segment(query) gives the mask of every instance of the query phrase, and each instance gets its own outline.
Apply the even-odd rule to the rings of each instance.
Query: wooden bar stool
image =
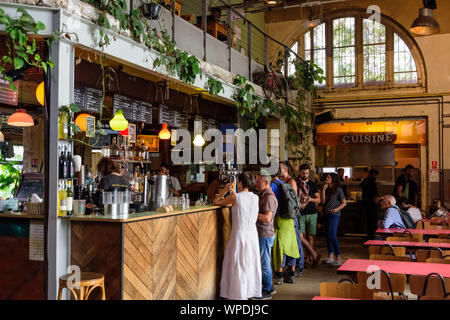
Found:
[[[58,300],[62,300],[62,292],[64,288],[66,288],[71,291],[74,296],[76,300],[88,300],[88,298],[91,293],[95,288],[100,287],[102,291],[101,300],[106,300],[105,293],[104,279],[104,275],[99,273],[83,272],[80,275],[79,289],[71,288],[67,287],[67,280],[74,274],[65,274],[59,278],[59,283]]]

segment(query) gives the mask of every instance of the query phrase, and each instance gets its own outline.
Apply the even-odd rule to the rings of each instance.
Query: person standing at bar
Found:
[[[260,297],[262,290],[261,286],[262,282],[260,254],[258,233],[256,224],[258,219],[259,205],[259,198],[252,191],[255,185],[255,179],[253,175],[247,172],[239,174],[237,181],[238,193],[235,192],[234,182],[227,184],[214,200],[214,204],[221,206],[232,205],[232,226],[229,240],[225,249],[220,287],[220,296],[227,299],[244,300],[255,297]]]
[[[360,188],[362,188],[362,205],[366,218],[366,226],[367,240],[371,240],[374,238],[377,225],[377,214],[378,192],[376,182],[376,178],[379,173],[377,169],[371,169],[367,178],[364,179],[360,185]]]
[[[179,181],[178,178],[174,177],[175,176],[170,176],[170,168],[168,164],[162,164],[159,171],[159,175],[167,175],[169,178],[169,191],[175,196],[180,196],[181,194],[181,189],[182,189]]]
[[[314,250],[314,237],[316,233],[317,223],[317,204],[320,203],[320,194],[317,185],[309,179],[310,173],[310,167],[307,163],[300,165],[300,179],[298,187],[298,190],[301,207],[300,228],[300,234],[301,242],[304,247],[305,257],[305,264],[309,259],[311,264],[314,268],[320,260],[321,256],[318,252]]]
[[[298,214],[294,219],[294,225],[296,233],[297,243],[299,250],[300,257],[297,261],[295,271],[295,276],[298,277],[302,276],[302,274],[304,267],[304,252],[303,247],[301,242],[300,231],[300,220],[301,214]],[[290,184],[298,196],[298,192],[297,183],[289,174],[289,166],[290,168],[289,162],[280,162],[280,177],[283,182]]]
[[[331,264],[337,266],[343,265],[342,264],[340,253],[340,248],[337,236],[341,210],[347,205],[343,191],[340,186],[340,180],[338,175],[334,173],[328,173],[325,180],[321,194],[321,201],[324,205],[324,210],[328,223],[328,231],[327,238],[329,258],[324,261],[325,264]]]
[[[271,179],[269,175],[260,175],[257,177],[256,186],[259,192],[259,209],[258,220],[256,224],[258,232],[262,275],[262,293],[261,298],[257,297],[258,299],[265,300],[271,299],[272,295],[275,291],[272,282],[272,273],[271,262],[272,248],[274,243],[275,235],[273,222],[278,206],[278,201],[270,186]]]

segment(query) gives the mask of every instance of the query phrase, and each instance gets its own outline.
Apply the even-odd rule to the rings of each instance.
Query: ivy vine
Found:
[[[14,79],[6,74],[8,68],[11,64],[15,70],[30,66],[40,68],[47,72],[49,67],[53,68],[54,64],[52,61],[43,59],[38,51],[36,40],[35,38],[29,39],[27,34],[31,33],[38,35],[39,31],[45,30],[45,25],[39,21],[35,21],[31,15],[23,8],[18,8],[16,11],[22,15],[15,19],[6,14],[3,9],[0,9],[0,24],[5,26],[5,31],[7,35],[6,40],[6,45],[8,49],[8,54],[0,58],[0,76],[7,80],[10,84],[10,88],[16,91],[17,89],[13,82]]]
[[[210,77],[207,82],[206,87],[211,95],[217,95],[221,92],[224,92],[224,88],[222,82],[218,80],[213,77]]]

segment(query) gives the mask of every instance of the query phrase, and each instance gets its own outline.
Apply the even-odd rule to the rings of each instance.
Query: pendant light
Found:
[[[128,128],[128,122],[123,115],[123,113],[121,109],[118,109],[115,114],[113,118],[109,121],[110,128],[113,130],[118,131],[122,131]]]
[[[8,119],[8,125],[12,126],[21,127],[27,127],[32,126],[34,125],[34,121],[32,117],[28,114],[27,114],[25,109],[16,109],[17,112],[11,115]]]
[[[413,23],[410,29],[410,32],[417,35],[421,35],[425,36],[435,34],[440,32],[440,27],[438,23],[433,16],[433,9],[425,7],[420,9],[419,10],[419,16]]]
[[[82,132],[86,132],[87,126],[87,117],[90,116],[90,115],[86,113],[82,113],[77,116],[74,123],[80,128]]]
[[[129,134],[129,125],[125,130],[119,131],[119,134],[122,136],[128,136]]]
[[[45,85],[43,80],[37,87],[36,90],[36,97],[39,103],[43,106],[44,106],[45,102]]]
[[[193,143],[195,146],[200,147],[204,145],[205,144],[205,140],[204,139],[202,136],[202,125],[201,127],[202,122],[200,121],[194,121],[194,133],[195,137]]]
[[[165,123],[163,123],[162,126],[163,127],[159,133],[159,138],[163,140],[167,140],[171,138],[171,134],[170,132],[167,128],[167,124]]]

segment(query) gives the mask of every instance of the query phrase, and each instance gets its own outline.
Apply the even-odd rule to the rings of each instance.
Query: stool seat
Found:
[[[74,274],[65,274],[59,278],[59,283],[58,300],[62,300],[62,291],[65,287],[70,290],[74,296],[76,300],[87,300],[90,294],[95,288],[100,287],[102,291],[102,295],[101,299],[104,300],[106,299],[105,294],[104,279],[104,275],[99,273],[87,272],[80,272],[80,283],[73,283],[74,286],[80,288],[71,288],[67,286],[67,282],[71,276],[72,278]]]

